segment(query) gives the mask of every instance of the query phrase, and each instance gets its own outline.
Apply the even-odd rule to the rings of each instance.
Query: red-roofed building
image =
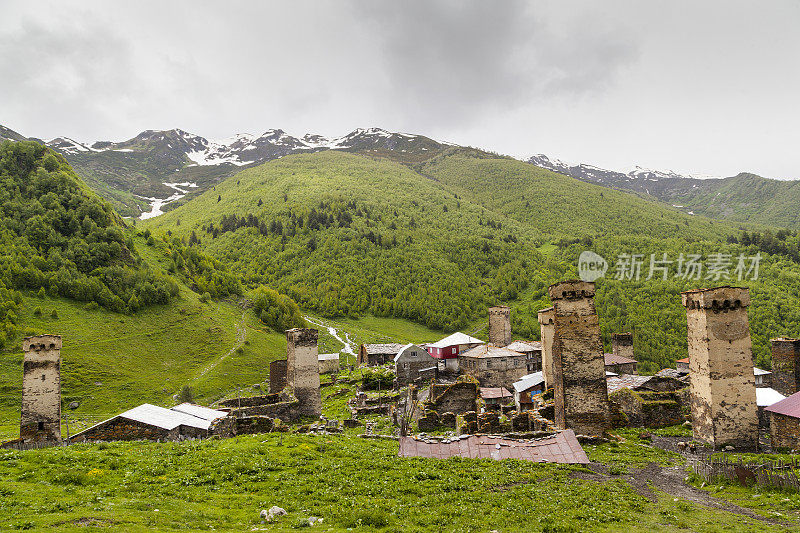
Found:
[[[679,372],[683,372],[688,373],[689,371],[689,357],[682,359],[676,361],[676,368]]]
[[[800,449],[800,391],[788,397],[765,408],[765,411],[770,413],[770,435],[773,448]]]

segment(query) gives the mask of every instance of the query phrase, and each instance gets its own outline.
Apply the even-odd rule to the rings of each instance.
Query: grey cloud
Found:
[[[570,29],[552,27],[534,5],[523,1],[494,2],[476,1],[455,1],[433,2],[414,0],[409,2],[385,2],[358,1],[354,5],[358,15],[368,17],[374,29],[391,98],[399,103],[409,126],[422,123],[428,127],[444,121],[450,124],[466,124],[482,121],[484,114],[513,109],[530,101],[557,94],[561,97],[578,96],[603,90],[612,83],[620,67],[637,59],[637,45],[632,36],[617,33],[586,17],[575,17]]]

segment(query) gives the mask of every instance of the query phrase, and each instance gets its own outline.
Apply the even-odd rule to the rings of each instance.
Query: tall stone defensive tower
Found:
[[[633,337],[632,333],[612,333],[612,353],[615,355],[624,357],[634,359],[633,341]]]
[[[292,386],[295,395],[301,403],[300,412],[304,415],[317,417],[321,415],[321,405],[320,382],[318,360],[318,333],[317,329],[299,328],[286,330],[287,340],[287,358],[286,377],[288,385]]]
[[[600,435],[611,428],[610,408],[608,398],[603,351],[598,318],[593,301],[595,290],[595,283],[574,280],[553,284],[549,289],[550,298],[553,303],[554,325],[553,358],[555,421],[556,427],[571,428],[578,434]]]
[[[800,339],[777,338],[771,340],[772,366],[772,373],[771,380],[772,388],[784,395],[789,396],[800,391]]]
[[[755,381],[753,370],[752,350],[747,309],[750,303],[749,289],[724,286],[716,288],[692,290],[682,293],[682,301],[687,310],[691,408],[694,438],[701,440],[717,448],[728,444],[740,447],[751,448],[756,446],[758,426]]]
[[[553,358],[554,322],[554,314],[553,307],[549,307],[538,312],[538,321],[540,325],[540,334],[542,350],[542,370],[546,388],[553,388]]]
[[[23,339],[23,381],[20,438],[23,442],[61,441],[60,419],[61,415],[61,358],[62,338],[57,335],[41,335]]]
[[[511,309],[506,306],[497,306],[489,308],[489,343],[499,347],[505,347],[511,343]]]

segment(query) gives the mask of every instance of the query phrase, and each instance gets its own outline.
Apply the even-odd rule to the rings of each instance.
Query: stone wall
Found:
[[[121,441],[146,440],[165,440],[170,438],[170,432],[162,428],[123,418],[114,418],[95,427],[83,432],[71,441],[76,442]]]
[[[612,333],[612,353],[615,355],[632,359],[635,359],[633,345],[633,337],[631,333]]]
[[[60,379],[62,338],[56,335],[41,335],[23,339],[23,385],[20,430],[20,439],[24,442],[61,441],[60,419],[61,411],[61,383]]]
[[[284,422],[295,422],[305,415],[300,401],[294,396],[292,388],[288,387],[278,394],[270,394],[259,396],[229,399],[219,402],[219,406],[231,408],[231,417],[247,417],[264,416],[272,418],[277,418]]]
[[[800,339],[777,338],[771,340],[772,350],[772,367],[771,384],[772,388],[784,395],[789,396],[800,391]]]
[[[770,429],[771,443],[773,448],[778,449],[800,450],[800,419],[776,413],[770,413]]]
[[[511,343],[511,323],[510,319],[511,313],[511,309],[506,306],[497,306],[489,309],[489,343],[499,347],[504,347]]]
[[[553,384],[553,359],[552,350],[554,335],[554,312],[552,307],[538,311],[538,319],[540,326],[540,333],[542,348],[542,369],[546,388],[552,388]]]
[[[295,397],[300,401],[302,414],[308,416],[319,417],[321,413],[321,405],[320,382],[318,360],[318,333],[317,329],[297,328],[286,331],[287,341],[287,383],[292,387]]]
[[[717,448],[728,444],[743,448],[754,448],[757,443],[758,422],[756,408],[756,397],[751,342],[747,310],[750,300],[748,288],[720,287],[682,292],[682,301],[687,311],[691,409],[694,437]]]
[[[278,393],[286,387],[287,383],[287,360],[276,360],[271,362],[269,368],[269,393]]]
[[[634,391],[625,387],[610,395],[609,399],[613,410],[618,408],[625,416],[616,418],[625,420],[624,426],[632,427],[641,427],[656,428],[670,426],[681,423],[685,420],[679,394],[672,392],[654,392]]]
[[[267,416],[230,416],[219,419],[213,423],[210,429],[211,434],[224,438],[230,438],[238,435],[249,434],[267,433],[277,429],[275,419]]]
[[[553,382],[555,409],[555,425],[562,429],[572,428],[577,434],[600,435],[611,428],[611,424],[603,350],[598,319],[593,300],[595,289],[594,283],[575,280],[554,284],[549,289],[550,298],[554,305]]]
[[[432,409],[440,413],[451,412],[457,414],[462,414],[467,412],[476,410],[479,391],[478,383],[470,381],[460,381],[452,384],[432,383],[429,390],[429,397],[428,401]]]

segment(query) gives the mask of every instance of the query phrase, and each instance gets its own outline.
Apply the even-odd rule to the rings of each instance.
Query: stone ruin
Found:
[[[772,368],[771,384],[773,389],[788,397],[800,390],[800,339],[777,338],[771,340]]]
[[[691,410],[694,438],[718,448],[727,445],[745,448],[755,448],[757,444],[758,428],[757,407],[751,341],[747,309],[750,303],[749,291],[745,288],[724,286],[716,288],[695,290],[682,293],[682,302],[687,310]]]
[[[549,293],[553,306],[554,329],[553,358],[554,419],[556,427],[563,429],[571,428],[579,435],[601,435],[611,428],[611,421],[606,379],[604,358],[598,318],[593,299],[595,292],[595,283],[573,280],[550,285]]]
[[[511,325],[511,309],[506,306],[497,306],[489,308],[489,343],[499,347],[510,345],[512,336]]]
[[[549,308],[543,309],[538,312],[538,321],[540,325],[540,332],[542,356],[542,370],[546,388],[553,388],[553,357],[554,323],[554,314],[553,307]]]
[[[61,416],[61,358],[62,338],[57,335],[42,335],[24,338],[23,343],[23,383],[20,434],[20,440],[25,443],[32,442],[61,442],[60,420]]]

